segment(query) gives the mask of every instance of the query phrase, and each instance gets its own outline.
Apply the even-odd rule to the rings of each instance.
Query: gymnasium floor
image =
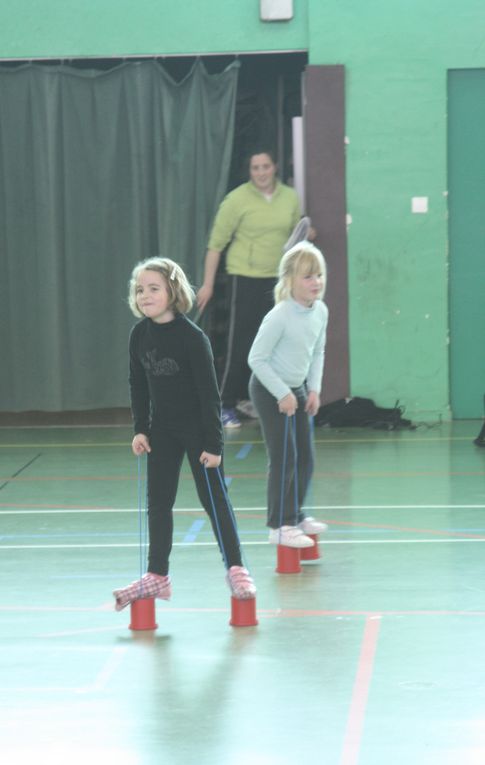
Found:
[[[308,502],[312,515],[326,520],[330,529],[320,541],[321,560],[304,564],[300,574],[276,574],[276,548],[268,546],[264,521],[265,457],[256,422],[227,437],[226,470],[247,560],[258,586],[256,627],[230,627],[230,596],[208,522],[198,506],[189,476],[185,469],[177,501],[175,547],[172,556],[173,597],[169,604],[157,601],[157,631],[130,631],[130,608],[116,614],[110,592],[140,576],[140,537],[137,462],[129,450],[130,428],[0,428],[0,648],[0,753],[2,765],[270,765],[483,765],[485,761],[485,451],[472,444],[482,423],[467,421],[402,432],[316,429],[317,468]]]

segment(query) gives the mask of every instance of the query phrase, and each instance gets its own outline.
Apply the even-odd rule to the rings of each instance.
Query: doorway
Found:
[[[343,66],[308,66],[306,53],[245,55],[239,58],[241,64],[236,111],[234,148],[228,191],[247,180],[246,158],[251,147],[265,145],[271,147],[276,153],[281,181],[292,185],[293,181],[293,146],[292,123],[294,117],[303,116],[306,189],[306,206],[303,212],[309,215],[317,232],[316,244],[323,250],[329,270],[329,285],[325,299],[329,307],[331,317],[326,349],[326,359],[322,403],[327,403],[350,395],[349,331],[345,173],[345,71]],[[227,331],[227,309],[225,299],[225,272],[221,258],[208,327],[219,371],[224,365],[225,343]],[[207,66],[221,66],[221,62],[208,60]],[[226,56],[225,66],[230,62]]]
[[[450,270],[449,274],[450,334],[450,389],[452,414],[455,419],[482,418],[485,389],[485,302],[484,298],[485,268],[485,69],[450,70],[448,78],[448,162]]]

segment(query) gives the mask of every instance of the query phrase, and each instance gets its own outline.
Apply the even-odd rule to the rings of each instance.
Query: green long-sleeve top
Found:
[[[292,230],[300,218],[300,207],[298,197],[295,190],[277,181],[272,197],[266,198],[250,181],[236,188],[227,195],[221,204],[217,213],[209,240],[208,249],[220,252],[230,243],[226,258],[226,269],[229,274],[258,278],[265,278],[277,276],[279,262],[283,253],[283,247]]]

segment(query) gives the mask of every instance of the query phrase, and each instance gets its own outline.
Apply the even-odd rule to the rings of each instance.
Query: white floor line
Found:
[[[119,647],[114,647],[110,655],[101,670],[98,674],[93,684],[84,688],[79,689],[78,692],[86,693],[93,692],[99,692],[105,690],[111,678],[116,672],[121,664],[127,652],[127,647]]]
[[[103,666],[94,679],[93,683],[85,686],[20,686],[0,687],[0,692],[6,691],[10,693],[40,693],[44,692],[63,693],[69,692],[79,694],[104,692],[109,682],[120,666],[129,648],[122,646],[116,646],[111,651]],[[68,650],[75,652],[79,650],[86,650],[85,647],[80,647],[72,646]],[[52,633],[51,637],[56,637],[63,636],[63,633]],[[81,632],[73,632],[68,634],[76,635],[81,634]],[[62,650],[62,647],[56,647],[56,650]],[[111,631],[120,628],[110,628]]]
[[[402,510],[406,509],[417,510],[449,510],[472,509],[485,509],[485,503],[467,504],[394,504],[340,505],[304,505],[305,510],[314,510],[331,511],[346,510],[352,511],[361,510]],[[51,508],[47,507],[2,509],[0,505],[0,518],[4,515],[36,515],[107,514],[120,514],[137,513],[139,508]],[[266,512],[266,506],[240,507],[235,506],[235,512],[239,513],[250,512]],[[174,513],[205,513],[201,507],[188,507],[186,508],[174,508]]]
[[[389,539],[371,539],[321,540],[320,544],[324,546],[331,545],[366,545],[377,544],[381,545],[392,544],[438,544],[461,543],[485,543],[485,538],[461,538],[452,536],[444,538],[419,539],[411,538]],[[139,543],[127,544],[74,544],[42,545],[0,545],[0,552],[27,550],[78,549],[110,549],[139,548]],[[173,547],[195,548],[200,547],[215,547],[217,542],[204,542],[174,543]],[[268,541],[247,541],[243,540],[243,547],[269,545]]]

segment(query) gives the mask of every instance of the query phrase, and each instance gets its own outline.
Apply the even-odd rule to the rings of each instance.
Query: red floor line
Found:
[[[364,616],[368,618],[372,618],[376,616],[376,611],[358,610],[339,610],[295,609],[259,609],[259,613],[263,616],[275,618],[293,618],[316,617],[359,617]],[[461,616],[485,617],[485,610],[475,610],[471,611],[463,610],[433,610],[429,609],[413,610],[396,610],[379,611],[379,617],[388,616]]]
[[[47,510],[53,509],[68,510],[72,509],[89,511],[90,510],[108,511],[119,509],[103,506],[88,506],[84,504],[80,505],[76,504],[37,503],[13,503],[9,502],[7,503],[0,503],[0,508],[29,509],[49,509]]]
[[[387,524],[373,524],[360,521],[346,521],[339,519],[324,518],[329,525],[337,527],[340,526],[356,528],[356,529],[363,528],[395,531],[404,533],[421,534],[428,534],[432,536],[448,538],[469,539],[475,539],[480,540],[485,539],[485,535],[481,534],[463,532],[461,531],[457,532],[435,529],[402,526]],[[72,510],[88,510],[110,511],[118,509],[109,507],[78,505],[73,504],[33,503],[4,503],[0,502],[0,508],[19,509],[33,509]],[[245,518],[250,519],[259,519],[265,516],[258,514],[245,514]],[[178,514],[191,513],[192,511],[183,510],[177,510]],[[200,509],[200,514],[204,513],[203,509]]]
[[[371,682],[381,620],[381,615],[377,615],[367,617],[365,625],[360,654],[349,711],[340,765],[357,765],[359,757],[368,697]]]
[[[42,510],[46,509],[73,510],[71,509],[90,511],[102,511],[111,512],[115,511],[136,512],[135,499],[131,506],[123,508],[119,506],[102,506],[82,504],[75,504],[33,503],[0,502],[0,508],[5,508],[17,510],[35,510],[37,509]],[[174,507],[176,513],[192,513],[199,512],[203,515],[205,512],[202,507],[194,507],[193,509],[185,508],[180,508]],[[258,514],[253,517],[259,518],[264,516]],[[252,517],[250,516],[245,513],[245,517]]]

